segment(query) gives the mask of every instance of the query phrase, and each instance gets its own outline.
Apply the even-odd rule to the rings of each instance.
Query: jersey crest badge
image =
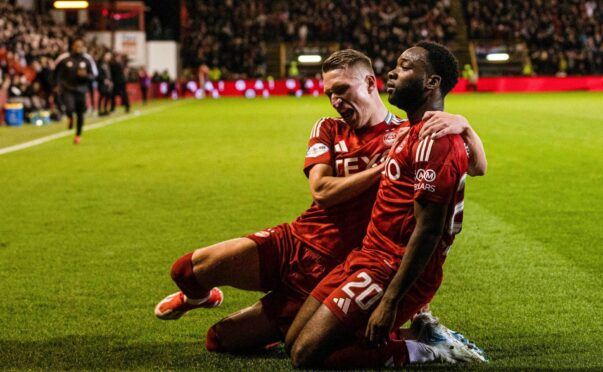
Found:
[[[389,132],[385,134],[383,138],[383,143],[387,146],[391,146],[394,142],[396,138],[396,132]]]

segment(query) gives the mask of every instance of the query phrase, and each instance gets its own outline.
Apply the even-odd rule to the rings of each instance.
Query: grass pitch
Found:
[[[309,131],[317,118],[334,114],[325,98],[228,99],[163,103],[166,109],[86,133],[80,146],[72,146],[70,136],[0,157],[0,367],[11,369],[188,369],[217,370],[291,368],[282,350],[244,356],[214,355],[203,350],[206,329],[222,317],[257,300],[262,294],[225,288],[226,301],[219,309],[195,311],[177,322],[164,322],[154,319],[153,308],[157,301],[175,290],[168,273],[171,262],[187,251],[294,219],[311,203],[307,182],[301,170]],[[452,95],[447,100],[447,110],[467,116],[484,141],[489,161],[488,176],[468,181],[464,225],[446,264],[446,279],[431,307],[447,326],[460,331],[486,349],[493,361],[483,368],[602,368],[603,320],[602,290],[603,152],[603,93],[571,93],[567,94]],[[53,129],[0,128],[0,143],[9,145],[44,135]]]

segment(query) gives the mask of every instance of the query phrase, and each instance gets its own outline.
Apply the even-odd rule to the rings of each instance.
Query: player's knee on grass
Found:
[[[294,368],[309,368],[314,366],[310,363],[313,359],[313,345],[307,343],[303,340],[298,339],[291,348],[290,353],[291,362]]]
[[[222,346],[218,337],[217,328],[218,324],[214,324],[208,331],[206,341],[206,349],[211,352],[224,352],[226,351],[224,347]]]
[[[304,303],[297,313],[285,336],[285,350],[287,354],[291,355],[291,351],[299,336],[302,331],[305,327],[307,323],[312,317],[319,307],[320,307],[321,303],[313,297],[309,296]]]
[[[319,352],[319,348],[323,341],[321,337],[316,337],[314,328],[312,331],[304,328],[292,345],[289,353],[293,367],[296,368],[305,368],[318,367],[317,362]]]
[[[290,328],[285,337],[284,344],[284,348],[286,353],[291,356],[293,348],[296,342],[299,335],[299,331],[297,330],[293,330]]]
[[[261,345],[250,346],[245,344],[245,341],[248,341],[245,335],[238,332],[233,333],[233,329],[226,324],[224,319],[223,319],[211,327],[208,331],[206,341],[206,349],[211,352],[216,352],[221,353],[225,352],[234,353],[255,349],[260,347]]]

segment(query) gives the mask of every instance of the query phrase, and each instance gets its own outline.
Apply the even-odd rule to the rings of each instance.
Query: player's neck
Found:
[[[377,109],[373,112],[369,120],[368,125],[369,127],[372,126],[382,123],[387,116],[389,112],[389,111],[382,102],[379,97],[379,104],[377,105]]]
[[[444,107],[444,102],[440,99],[437,100],[426,100],[422,105],[417,108],[413,110],[406,110],[407,117],[411,124],[412,125],[419,123],[422,119],[426,111],[443,111]]]

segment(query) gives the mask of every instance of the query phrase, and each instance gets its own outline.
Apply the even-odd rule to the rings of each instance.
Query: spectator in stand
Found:
[[[470,64],[465,64],[462,73],[463,78],[467,80],[467,89],[470,91],[477,91],[478,78],[479,78],[477,73],[472,67]]]
[[[160,74],[157,70],[155,70],[151,78],[151,82],[154,83],[160,83],[162,80],[162,78]]]
[[[24,76],[13,75],[10,80],[10,84],[8,90],[8,102],[13,103],[19,103],[23,104],[24,114],[26,115],[30,112],[31,106],[31,102],[29,97],[27,93],[29,86],[27,80]]]
[[[202,64],[199,68],[197,72],[197,76],[199,91],[201,93],[201,97],[204,97],[205,93],[205,89],[206,84],[209,80],[209,74],[210,70],[208,66],[204,64]],[[182,91],[185,92],[184,88]],[[186,81],[185,84],[186,86]]]
[[[0,62],[0,75],[9,76],[26,76],[30,90],[35,90],[31,96],[32,100],[45,105],[44,109],[49,109],[54,102],[54,108],[59,109],[61,105],[60,99],[52,87],[57,83],[53,81],[54,61],[63,51],[68,50],[69,41],[82,31],[77,27],[56,24],[49,14],[38,14],[32,11],[15,6],[13,1],[0,0]],[[93,53],[102,52],[104,48],[92,40],[87,46]],[[54,113],[53,118],[60,118],[60,114]],[[103,55],[99,53],[94,56]]]
[[[48,103],[43,94],[40,83],[38,81],[34,81],[26,92],[26,94],[29,98],[31,103],[31,113],[35,113],[44,109],[48,107]],[[31,115],[27,118],[31,119]]]
[[[139,85],[141,92],[142,97],[143,105],[146,105],[148,96],[148,89],[150,88],[151,84],[151,80],[144,66],[142,66],[138,71],[138,79]]]
[[[353,48],[366,51],[373,60],[380,57],[385,66],[394,66],[397,57],[393,50],[399,50],[399,44],[410,45],[427,38],[440,42],[448,42],[454,39],[456,32],[456,22],[450,14],[450,0],[428,0],[417,2],[394,0],[371,1],[367,0],[354,0],[337,2],[318,0],[291,2],[252,0],[241,2],[214,0],[192,1],[190,31],[182,41],[184,67],[196,67],[204,63],[220,67],[225,78],[266,77],[266,42],[275,41],[293,42],[301,47],[316,41],[337,42],[343,48]]]
[[[216,82],[220,80],[222,76],[222,74],[220,70],[217,66],[214,65],[214,66],[210,68],[208,75],[209,79],[213,82]]]
[[[119,96],[121,100],[121,105],[125,107],[125,112],[129,114],[130,108],[129,100],[126,83],[127,84],[125,71],[126,65],[126,58],[124,55],[116,53],[112,62],[110,65],[111,74],[113,81],[113,89],[111,99],[111,112],[114,112],[115,108],[116,101],[116,97]]]
[[[512,0],[489,1],[485,0],[464,0],[470,39],[484,39],[521,41],[527,44],[534,73],[538,75],[572,75],[603,74],[603,0],[559,0],[551,3],[539,0],[516,1]]]
[[[50,97],[51,97],[54,83],[52,79],[54,64],[52,60],[45,56],[40,58],[39,65],[39,69],[35,68],[37,72],[35,81],[39,82],[40,86],[40,93],[47,105],[46,107],[49,107]]]
[[[171,78],[167,69],[166,69],[162,72],[161,77],[161,81],[164,82],[168,82],[168,84],[171,80]]]
[[[113,93],[113,81],[111,71],[112,52],[106,52],[98,63],[99,76],[98,77],[98,90],[99,94],[98,103],[98,108],[99,116],[104,116],[108,115]]]

